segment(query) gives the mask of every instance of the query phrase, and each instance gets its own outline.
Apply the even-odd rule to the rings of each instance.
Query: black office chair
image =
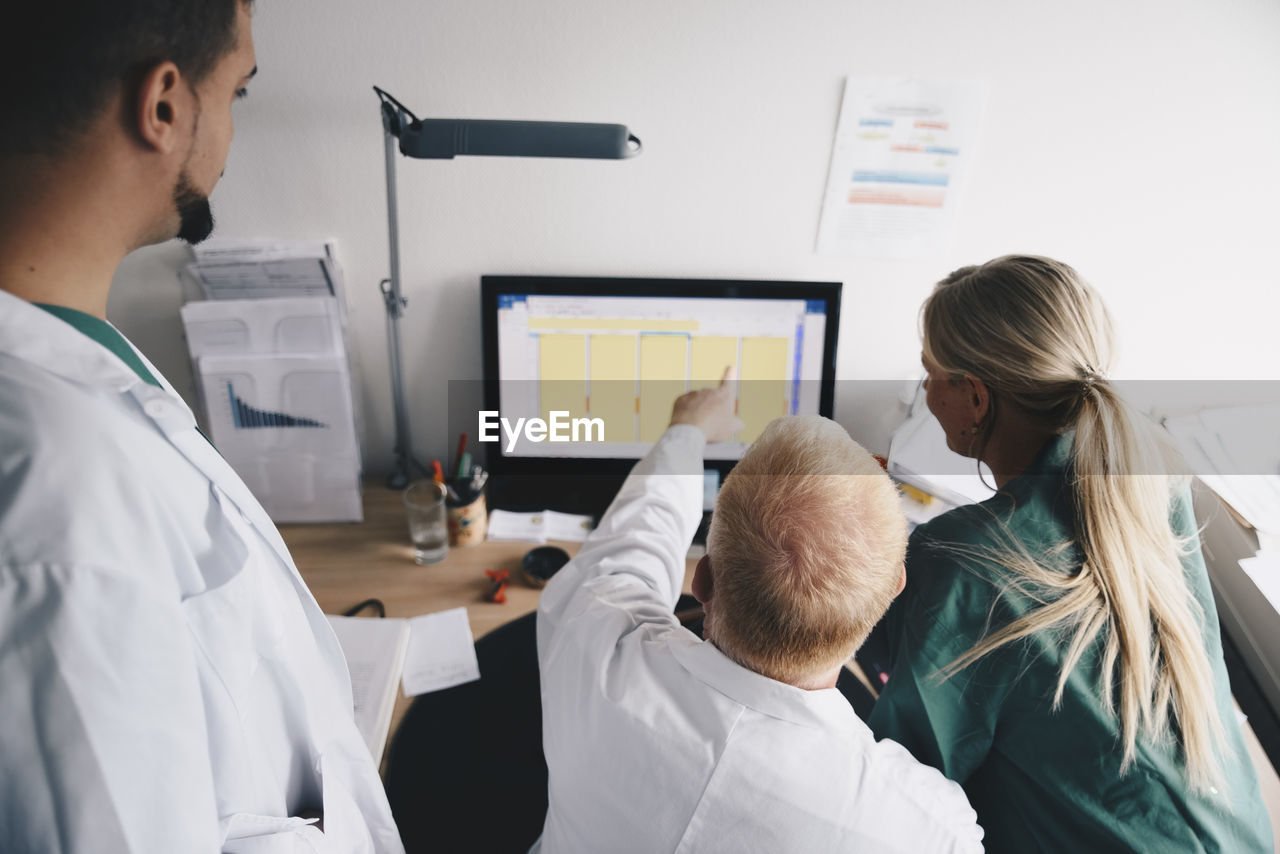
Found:
[[[387,758],[386,787],[390,804],[408,854],[421,851],[525,852],[540,835],[547,811],[547,768],[541,746],[541,712],[534,612],[491,631],[475,643],[481,680],[415,698],[398,729]]]
[[[425,851],[525,852],[540,835],[546,816],[548,771],[541,745],[542,723],[534,612],[496,628],[475,643],[481,680],[417,697],[400,723],[387,758],[386,791],[408,854]],[[875,699],[851,673],[843,670],[837,685],[863,719],[868,714]],[[700,607],[692,597],[683,595],[675,608],[678,615],[687,615]],[[701,636],[701,619],[683,620],[688,628]]]

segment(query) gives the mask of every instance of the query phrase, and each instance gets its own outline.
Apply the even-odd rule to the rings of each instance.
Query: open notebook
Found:
[[[385,619],[329,615],[328,619],[333,627],[344,652],[351,678],[356,723],[370,750],[376,763],[380,762],[387,738],[410,635],[409,622],[402,619]]]
[[[481,678],[466,608],[458,607],[409,619],[327,616],[344,651],[351,679],[356,723],[377,764],[381,762],[397,697],[397,686],[402,685],[406,697],[444,689]]]

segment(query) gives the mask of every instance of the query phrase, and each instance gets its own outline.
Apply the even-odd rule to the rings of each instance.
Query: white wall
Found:
[[[237,136],[225,175],[213,198],[222,235],[337,239],[345,266],[369,471],[389,468],[393,431],[379,280],[387,274],[382,137],[373,83],[385,87],[422,116],[620,121],[644,139],[644,155],[626,162],[465,159],[447,162],[399,160],[404,278],[410,304],[402,332],[418,457],[444,456],[452,444],[444,410],[447,380],[480,377],[478,278],[487,273],[839,279],[847,285],[838,364],[841,380],[902,379],[918,374],[917,307],[935,280],[958,266],[1013,251],[1049,254],[1072,263],[1101,290],[1115,315],[1123,349],[1114,374],[1127,378],[1280,379],[1280,274],[1275,263],[1280,171],[1280,5],[1270,0],[1080,0],[1070,3],[831,0],[428,0],[257,0],[254,26],[260,73],[237,112]],[[821,258],[812,251],[844,75],[849,74],[979,78],[991,86],[987,116],[952,249],[943,257],[913,263]],[[189,384],[174,275],[186,250],[173,244],[137,252],[120,268],[109,316],[184,389]],[[892,406],[848,383],[837,398],[837,418],[868,446],[884,449]]]

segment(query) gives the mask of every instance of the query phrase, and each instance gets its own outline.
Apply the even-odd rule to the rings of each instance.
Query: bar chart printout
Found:
[[[350,377],[345,354],[260,355],[252,354],[203,355],[198,362],[199,393],[203,402],[207,436],[273,518],[282,521],[350,521],[362,518],[359,483],[361,468],[352,402]]]
[[[825,318],[820,305],[801,300],[730,299],[529,295],[521,298],[505,297],[499,312],[499,354],[504,418],[537,416],[549,422],[553,412],[567,413],[567,419],[600,419],[605,440],[554,445],[517,441],[513,455],[612,457],[641,456],[668,426],[674,399],[690,390],[719,384],[726,368],[734,369],[733,393],[744,428],[733,440],[708,450],[708,458],[735,459],[771,419],[787,413],[816,412]]]
[[[312,419],[259,409],[251,406],[238,396],[231,382],[227,382],[226,386],[232,423],[235,429],[246,429],[279,427],[323,428],[327,425]]]

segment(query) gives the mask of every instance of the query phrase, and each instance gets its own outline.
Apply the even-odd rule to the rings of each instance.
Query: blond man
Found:
[[[981,831],[961,789],[890,741],[877,743],[835,686],[838,673],[903,586],[905,524],[893,486],[869,455],[829,419],[787,416],[771,423],[724,483],[692,588],[706,611],[704,640],[683,628],[672,614],[685,574],[685,555],[700,517],[702,456],[706,442],[726,439],[738,428],[728,386],[721,387],[693,392],[677,400],[670,428],[636,467],[590,539],[542,594],[537,623],[550,806],[539,847],[542,852],[581,851],[980,851]]]

